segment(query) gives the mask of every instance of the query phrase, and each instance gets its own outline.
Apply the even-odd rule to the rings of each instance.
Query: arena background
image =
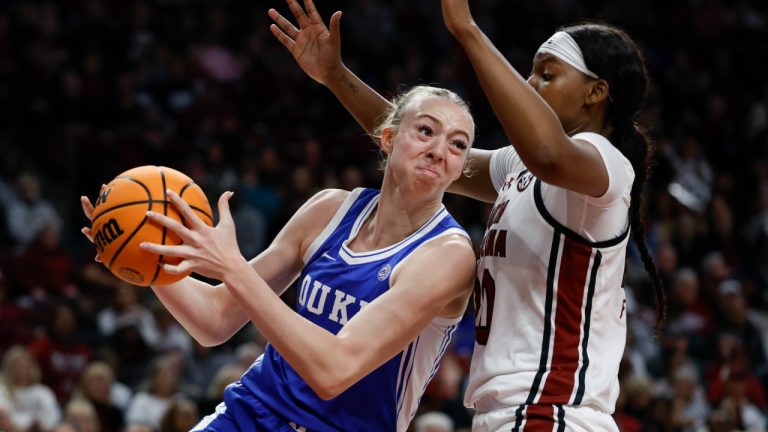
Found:
[[[290,15],[280,1],[200,0],[109,1],[93,0],[5,0],[0,3],[0,307],[0,355],[6,355],[1,377],[7,385],[19,371],[10,367],[21,351],[13,345],[27,346],[42,369],[42,383],[54,390],[61,413],[80,431],[148,430],[185,430],[220,401],[223,384],[236,378],[261,350],[264,342],[250,325],[223,346],[208,350],[192,342],[148,291],[121,284],[93,260],[94,249],[78,231],[86,222],[79,207],[79,195],[94,197],[102,184],[127,168],[148,164],[172,166],[192,176],[214,202],[224,190],[235,190],[233,207],[243,254],[250,257],[260,252],[298,206],[320,188],[378,185],[377,150],[327,89],[307,78],[269,31],[269,7]],[[646,224],[651,248],[669,295],[669,323],[661,336],[654,338],[650,284],[634,252],[630,253],[626,282],[630,333],[621,374],[621,392],[615,416],[623,431],[766,430],[768,371],[768,111],[768,2],[755,0],[612,1],[608,0],[478,0],[470,2],[478,23],[523,75],[528,73],[536,47],[560,25],[595,18],[622,26],[641,44],[654,82],[652,101],[643,115],[658,147],[658,161],[648,189]],[[476,147],[495,148],[507,143],[462,51],[444,28],[438,0],[317,1],[324,18],[342,8],[342,53],[346,64],[376,89],[389,96],[405,86],[426,82],[452,88],[470,101],[478,126]],[[467,430],[472,414],[460,405],[473,338],[471,313],[422,401],[419,427],[450,419],[456,430]],[[489,207],[448,195],[446,203],[478,243]],[[0,404],[0,430],[13,430],[14,409]],[[61,420],[35,422],[30,430],[46,430]]]

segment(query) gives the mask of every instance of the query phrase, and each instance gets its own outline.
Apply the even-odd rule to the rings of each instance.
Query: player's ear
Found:
[[[392,150],[394,144],[393,143],[395,134],[395,130],[391,127],[383,128],[381,132],[380,144],[381,148],[387,155],[391,154]]]
[[[609,98],[609,85],[607,81],[603,79],[599,79],[590,83],[589,90],[586,101],[586,105],[592,105],[601,103]]]

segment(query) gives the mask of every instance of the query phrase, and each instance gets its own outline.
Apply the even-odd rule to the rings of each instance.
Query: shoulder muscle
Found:
[[[411,254],[393,277],[393,287],[408,289],[412,288],[419,289],[428,287],[431,294],[425,295],[425,300],[431,303],[438,297],[437,302],[444,306],[452,300],[464,294],[471,288],[471,284],[474,277],[476,258],[469,239],[459,234],[450,234],[435,239],[423,245]]]
[[[339,189],[326,189],[319,192],[312,197],[299,208],[276,238],[276,242],[282,237],[289,237],[294,240],[293,242],[299,249],[299,256],[303,256],[304,252],[324,228],[331,220],[351,192]]]

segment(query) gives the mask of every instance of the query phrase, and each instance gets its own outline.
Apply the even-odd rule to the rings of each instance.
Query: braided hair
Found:
[[[661,277],[648,250],[645,231],[642,221],[644,212],[643,205],[643,188],[650,174],[655,148],[645,129],[638,124],[637,117],[648,97],[649,77],[642,55],[633,40],[623,31],[615,27],[601,23],[586,23],[563,28],[579,45],[588,68],[608,83],[610,95],[606,112],[606,120],[611,129],[609,139],[630,162],[635,172],[635,177],[631,190],[630,222],[632,237],[639,249],[644,266],[650,277],[653,285],[655,307],[657,316],[655,330],[659,332],[667,318],[666,297]]]

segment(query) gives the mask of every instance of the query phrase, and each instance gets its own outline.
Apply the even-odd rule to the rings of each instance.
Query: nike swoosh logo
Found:
[[[331,256],[326,252],[327,253],[324,253],[320,256],[331,260],[333,260],[335,261],[336,259]]]

